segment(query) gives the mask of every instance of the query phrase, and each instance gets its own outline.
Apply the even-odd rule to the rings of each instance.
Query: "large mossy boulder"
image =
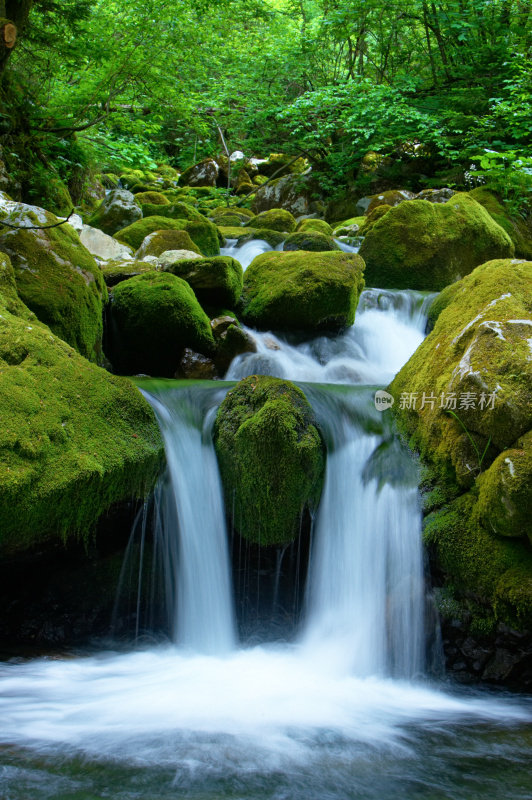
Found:
[[[114,237],[119,241],[128,245],[137,251],[147,236],[152,233],[164,230],[185,230],[204,256],[218,255],[220,251],[219,245],[218,230],[214,224],[208,221],[179,219],[172,219],[155,215],[140,220],[118,232]]]
[[[366,280],[369,285],[381,288],[408,288],[422,290],[438,290],[468,274],[477,266],[491,259],[513,257],[514,246],[508,234],[498,225],[481,205],[466,194],[457,194],[444,204],[436,204],[423,200],[404,202],[388,211],[368,232],[359,251],[366,264]]]
[[[440,570],[461,599],[469,599],[488,617],[522,629],[532,624],[532,552],[526,536],[530,529],[524,509],[532,507],[531,458],[532,405],[530,395],[532,383],[532,262],[507,259],[485,263],[457,283],[446,288],[438,299],[433,329],[391,384],[398,423],[426,465],[426,504],[431,513],[427,519],[426,538],[436,555]]]
[[[483,187],[477,187],[468,194],[483,206],[498,225],[502,227],[507,233],[514,244],[516,257],[532,260],[532,217],[524,218],[520,216],[511,214],[500,199],[494,193]]]
[[[306,215],[318,209],[313,198],[319,196],[319,184],[312,175],[301,175],[287,175],[271,180],[257,190],[253,200],[253,210],[257,213],[272,209],[282,208],[297,216]]]
[[[102,266],[103,277],[108,288],[112,287],[123,281],[141,274],[154,271],[154,267],[151,263],[143,261],[129,259],[124,261],[118,259],[109,261]]]
[[[261,329],[300,331],[310,333],[322,331],[338,332],[353,324],[359,297],[364,287],[363,271],[364,263],[357,254],[340,252],[324,252],[320,253],[300,252],[287,253],[271,251],[256,257],[245,273],[243,296],[243,320],[250,326]]]
[[[265,229],[288,233],[294,232],[296,228],[297,224],[296,220],[290,212],[280,208],[274,209],[262,212],[251,218],[244,225],[256,229]]]
[[[14,204],[8,212],[0,211],[0,217],[18,228],[0,228],[0,249],[10,257],[14,271],[18,294],[23,302],[34,312],[40,321],[48,325],[53,332],[71,345],[82,355],[91,360],[96,360],[100,357],[103,325],[102,318],[103,304],[108,297],[102,273],[93,257],[81,242],[78,235],[70,225],[56,225],[61,221],[45,210],[20,203]],[[41,226],[34,230],[29,226]]]
[[[165,270],[185,280],[192,288],[202,306],[215,308],[226,307],[231,308],[236,306],[242,293],[243,283],[243,269],[239,262],[228,256],[217,256],[219,257],[177,260],[165,266]]]
[[[333,235],[333,229],[325,220],[310,218],[305,218],[298,223],[296,229],[297,232],[317,232],[331,236]]]
[[[316,231],[308,231],[304,232],[296,232],[289,235],[286,239],[283,247],[284,251],[298,251],[298,250],[319,252],[332,251],[337,251],[339,248],[332,236]]]
[[[85,359],[32,315],[16,296],[5,257],[0,258],[0,399],[2,422],[0,429],[0,552],[6,555],[38,548],[49,539],[60,545],[67,536],[89,537],[100,515],[114,503],[146,495],[153,487],[163,459],[162,442],[153,413],[136,388],[126,379],[113,376]]]
[[[123,228],[130,225],[142,217],[142,211],[140,205],[136,203],[134,194],[125,189],[114,189],[108,193],[88,219],[87,221],[90,226],[96,228],[111,236]]]
[[[167,205],[147,204],[143,204],[142,209],[144,218],[152,216],[159,216],[171,219],[197,220],[207,222],[207,217],[200,213],[192,203],[175,201],[171,201]]]
[[[115,368],[120,372],[129,374],[146,373],[154,376],[173,377],[186,347],[203,354],[209,354],[215,346],[209,319],[205,314],[188,283],[173,274],[158,272],[149,272],[119,283],[113,290],[111,306],[112,342],[110,357]]]
[[[201,251],[194,243],[186,230],[173,230],[159,230],[149,234],[143,241],[136,254],[136,259],[142,259],[148,256],[153,256],[158,257],[163,253],[170,250],[184,250],[196,253],[201,256]]]
[[[263,376],[252,376],[241,381],[229,392],[219,408],[214,429],[214,439],[226,501],[226,507],[235,528],[242,537],[262,546],[287,544],[298,536],[303,512],[316,509],[321,493],[325,459],[324,448],[311,407],[302,391],[290,382]]]

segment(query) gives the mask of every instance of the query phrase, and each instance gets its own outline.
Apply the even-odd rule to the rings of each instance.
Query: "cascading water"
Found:
[[[166,579],[168,602],[177,606],[176,645],[74,658],[42,659],[0,665],[0,795],[11,800],[106,797],[122,800],[160,800],[186,796],[193,800],[236,799],[364,800],[456,800],[490,796],[491,800],[526,800],[531,794],[526,731],[532,720],[529,701],[449,694],[414,679],[422,669],[422,571],[415,469],[372,402],[372,384],[382,388],[423,338],[423,297],[411,292],[364,292],[355,327],[334,342],[323,337],[306,344],[288,343],[270,334],[256,334],[260,351],[233,364],[228,375],[234,378],[261,369],[300,381],[345,383],[336,387],[304,385],[328,444],[327,478],[314,531],[305,614],[301,632],[296,642],[244,648],[235,645],[220,487],[208,430],[215,396],[223,391],[221,384],[149,393],[165,437],[172,484],[161,551],[170,567]],[[179,528],[179,540],[168,535]]]
[[[164,438],[170,482],[168,494],[158,506],[164,518],[158,520],[158,544],[164,575],[166,600],[172,619],[172,637],[178,644],[196,652],[219,654],[232,649],[235,643],[235,635],[223,497],[211,433],[213,417],[204,406],[205,396],[192,389],[171,392],[164,403],[154,392],[146,395],[155,411]]]
[[[257,255],[274,250],[283,250],[282,244],[274,248],[265,241],[260,239],[256,240],[252,240],[242,245],[238,245],[237,240],[227,239],[224,247],[220,249],[221,255],[233,257],[241,263],[244,272]]]
[[[310,654],[314,651],[322,652],[332,664],[336,659],[338,669],[361,676],[379,675],[412,678],[422,673],[424,656],[423,618],[424,593],[420,533],[421,527],[416,470],[409,456],[390,439],[368,433],[367,428],[376,428],[379,420],[367,419],[374,392],[364,390],[351,396],[349,405],[340,402],[328,392],[307,389],[307,394],[317,412],[319,422],[328,442],[328,453],[326,479],[315,528],[315,545],[312,552],[308,583],[308,611],[304,640]],[[401,477],[381,483],[382,470],[371,467],[384,448],[389,472]]]

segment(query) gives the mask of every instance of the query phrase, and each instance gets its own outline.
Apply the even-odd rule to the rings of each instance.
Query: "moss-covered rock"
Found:
[[[508,235],[490,216],[485,209],[468,195],[458,194],[445,204],[435,204],[422,200],[405,202],[392,209],[373,226],[366,236],[360,250],[360,254],[366,263],[366,279],[369,285],[385,288],[409,288],[423,290],[438,290],[469,273],[474,268],[490,259],[512,257],[515,248]]]
[[[243,212],[237,208],[215,208],[210,214],[211,219],[217,226],[236,227],[242,225],[250,219],[254,215],[250,212],[249,214]]]
[[[441,294],[450,298],[447,304],[440,302],[441,309],[433,330],[395,378],[391,390],[396,398],[416,396],[416,408],[408,408],[409,402],[396,403],[401,423],[411,436],[413,444],[436,469],[441,477],[449,477],[461,487],[470,487],[480,471],[479,459],[490,438],[491,458],[512,446],[514,442],[532,428],[532,406],[530,400],[532,373],[529,339],[532,335],[532,263],[510,259],[487,262]],[[423,394],[437,398],[421,409]],[[448,411],[453,409],[468,430],[468,434]],[[440,407],[454,394],[456,409],[450,401],[448,409]],[[488,466],[490,455],[489,450],[482,466]]]
[[[301,516],[306,508],[314,509],[319,501],[324,473],[324,449],[311,408],[302,391],[290,382],[263,376],[252,376],[243,380],[227,394],[218,411],[214,431],[214,439],[226,500],[226,507],[232,516],[234,526],[241,536],[262,546],[284,544],[294,540],[299,533]]]
[[[153,264],[137,260],[115,260],[108,262],[102,266],[102,270],[105,282],[108,287],[112,287],[121,282],[128,279],[147,272],[154,272]]]
[[[519,439],[512,448],[504,451],[498,456],[488,470],[481,474],[478,479],[479,496],[478,507],[481,521],[484,528],[499,535],[519,538],[528,536],[532,544],[532,527],[530,523],[530,510],[532,506],[532,431],[530,431]]]
[[[493,615],[494,619],[519,630],[530,630],[532,623],[532,553],[529,546],[523,542],[496,536],[483,526],[475,492],[470,491],[426,517],[424,528],[424,541],[435,553],[439,567],[459,601],[472,601],[482,616]]]
[[[532,336],[532,262],[513,260],[490,261],[442,292],[434,328],[390,386],[399,425],[424,462],[432,489],[428,504],[433,510],[427,519],[426,537],[436,558],[438,568],[460,602],[470,600],[495,620],[522,630],[532,622],[532,554],[526,537],[530,529],[527,512],[531,501],[532,458],[531,454],[532,404],[529,397],[532,380],[531,340]]]
[[[233,258],[226,256],[208,258],[179,260],[165,266],[165,270],[185,280],[193,289],[195,294],[202,306],[218,307],[223,306],[233,307],[237,304],[242,293],[243,283],[243,272],[241,264]]]
[[[339,252],[311,253],[305,252],[283,253],[272,251],[256,257],[245,273],[243,297],[243,318],[247,325],[262,329],[290,330],[316,332],[322,330],[339,331],[353,324],[359,296],[364,286],[363,274],[364,263],[357,254]]]
[[[160,230],[152,233],[147,236],[142,243],[136,254],[137,259],[141,259],[147,256],[158,256],[169,250],[187,250],[201,255],[201,251],[193,242],[186,230]]]
[[[362,227],[366,224],[367,218],[363,216],[352,217],[343,221],[334,227],[333,233],[335,237],[344,236],[351,236],[358,235]]]
[[[203,311],[189,284],[172,274],[152,271],[119,283],[113,290],[111,307],[112,327],[112,343],[110,356],[114,366],[122,373],[147,373],[155,376],[172,377],[175,373],[184,350],[188,347],[203,354],[210,353],[214,345],[213,337],[209,319]]]
[[[116,239],[138,250],[146,237],[152,233],[163,230],[186,231],[203,255],[208,256],[218,255],[220,251],[217,228],[212,223],[205,221],[171,219],[159,216],[151,216],[136,222],[120,231],[115,235]]]
[[[532,260],[532,221],[530,217],[526,220],[520,217],[515,217],[511,216],[500,199],[493,193],[483,187],[477,187],[468,194],[472,197],[486,209],[495,222],[505,230],[514,244],[516,257]]]
[[[333,229],[325,220],[308,218],[302,220],[297,224],[296,231],[299,232],[316,232],[331,236],[333,235]]]
[[[143,217],[159,216],[171,219],[198,220],[208,222],[207,218],[199,212],[193,204],[186,202],[172,201],[166,205],[144,204],[142,206]]]
[[[290,234],[285,240],[284,247],[284,251],[295,251],[299,250],[320,252],[337,250],[339,249],[332,236],[322,233],[314,231],[309,231],[305,232],[298,232]]]
[[[406,190],[388,190],[383,192],[363,199],[369,201],[364,211],[365,215],[368,215],[381,205],[386,205],[390,207],[394,207],[406,201],[414,199],[415,195],[414,193]]]
[[[19,296],[41,321],[49,325],[53,332],[77,349],[79,353],[92,360],[98,360],[101,350],[102,326],[102,310],[107,294],[102,274],[93,257],[81,243],[78,235],[71,226],[67,224],[45,229],[30,229],[29,226],[46,226],[58,224],[59,220],[53,215],[40,208],[17,203],[8,213],[0,211],[0,218],[9,217],[9,222],[20,227],[15,229],[1,228],[0,249],[10,257],[14,271]]]
[[[376,223],[391,210],[392,206],[385,204],[379,204],[371,211],[370,211],[364,219],[365,220],[360,226],[358,233],[361,236],[366,236]]]
[[[308,167],[308,161],[301,157],[294,161],[294,157],[286,154],[278,153],[271,153],[267,160],[261,162],[257,165],[259,173],[265,176],[270,177],[276,174],[280,177],[287,175],[298,174],[303,173]]]
[[[230,240],[236,240],[238,247],[250,241],[255,240],[266,241],[272,247],[276,247],[286,240],[286,235],[277,231],[273,231],[264,229],[258,229],[246,227],[237,227],[239,228],[221,226],[219,230],[225,241]]]
[[[139,205],[135,201],[134,195],[128,191],[121,188],[110,191],[87,220],[87,222],[90,226],[101,230],[108,235],[112,235],[135,222],[142,217],[142,211]]]
[[[291,212],[278,208],[262,212],[251,218],[245,225],[255,229],[265,229],[290,233],[295,231],[297,223]]]
[[[101,514],[115,502],[145,496],[153,486],[163,458],[162,442],[152,411],[138,391],[127,379],[115,377],[83,358],[46,326],[34,320],[28,309],[10,309],[4,304],[0,309],[0,398],[2,421],[0,436],[0,549],[6,555],[33,548],[46,540],[59,540],[74,535],[88,537]],[[5,294],[0,286],[0,305]]]
[[[142,208],[145,204],[152,205],[168,205],[170,202],[166,196],[162,193],[157,191],[153,191],[140,192],[135,194],[135,201],[141,205]]]

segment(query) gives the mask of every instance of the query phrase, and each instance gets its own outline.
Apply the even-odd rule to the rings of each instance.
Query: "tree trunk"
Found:
[[[27,24],[29,16],[34,0],[2,0],[0,3],[0,77],[4,71],[10,56],[15,46],[17,40],[23,32]]]

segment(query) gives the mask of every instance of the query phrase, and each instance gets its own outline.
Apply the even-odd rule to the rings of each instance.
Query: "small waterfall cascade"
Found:
[[[144,392],[155,412],[163,435],[167,459],[169,483],[158,506],[156,537],[157,556],[164,569],[164,587],[167,606],[172,620],[171,635],[175,642],[187,649],[203,653],[224,653],[235,646],[235,628],[223,496],[211,434],[215,410],[220,400],[220,391],[212,408],[212,391],[205,393],[196,387],[177,390]]]
[[[341,671],[364,677],[375,675],[411,679],[423,672],[424,652],[423,614],[424,588],[421,537],[421,517],[418,498],[416,464],[394,436],[387,419],[374,409],[372,391],[364,387],[339,401],[330,391],[305,387],[328,443],[326,479],[317,518],[307,586],[307,615],[301,641],[311,652],[320,653]],[[376,434],[380,422],[384,429]]]
[[[265,241],[258,239],[249,241],[239,246],[237,239],[227,239],[225,246],[220,249],[221,256],[229,256],[239,261],[245,271],[254,259],[261,254],[274,250],[280,251],[284,248],[282,243],[274,248]]]

